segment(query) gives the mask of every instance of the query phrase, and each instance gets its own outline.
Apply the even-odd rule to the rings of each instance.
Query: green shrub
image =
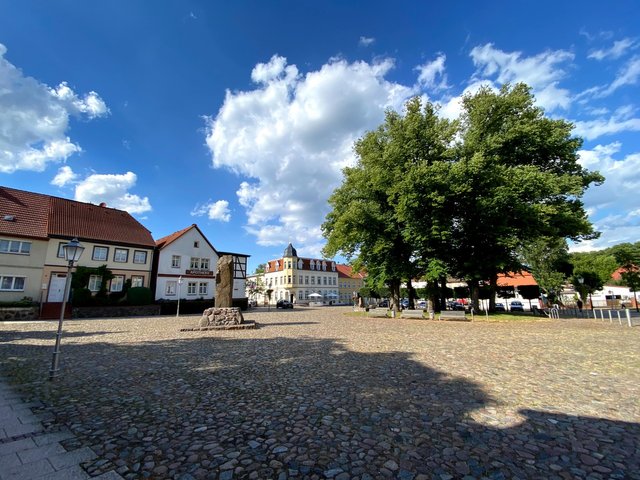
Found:
[[[32,297],[23,297],[21,300],[15,301],[0,302],[0,308],[21,307],[29,307],[38,306],[38,303],[33,301]]]
[[[150,288],[144,287],[133,287],[128,290],[127,295],[127,303],[130,305],[148,305],[153,303],[153,295]]]
[[[92,293],[88,288],[77,288],[73,290],[72,297],[72,302],[74,306],[88,306],[93,304],[93,300]]]

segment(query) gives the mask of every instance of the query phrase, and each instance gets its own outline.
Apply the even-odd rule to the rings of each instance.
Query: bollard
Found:
[[[620,312],[618,309],[617,314],[620,326],[621,324],[622,326],[621,314],[620,316]]]
[[[610,323],[612,323],[612,312],[610,309],[608,312]]]
[[[630,327],[632,327],[631,318],[631,314],[630,309],[626,309],[626,314],[629,328]]]

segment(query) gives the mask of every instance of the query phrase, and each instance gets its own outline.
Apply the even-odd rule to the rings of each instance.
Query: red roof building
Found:
[[[94,267],[107,266],[114,276],[107,286],[108,291],[117,292],[122,290],[126,281],[130,279],[132,286],[150,286],[151,268],[155,243],[149,231],[127,212],[108,207],[104,204],[96,205],[0,186],[0,300],[14,301],[26,297],[45,302],[62,302],[66,277],[66,264],[61,246],[76,237],[85,249],[78,263],[79,266]],[[94,292],[100,289],[102,278],[91,278],[88,288]]]

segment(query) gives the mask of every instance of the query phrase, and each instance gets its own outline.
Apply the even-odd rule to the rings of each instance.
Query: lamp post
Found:
[[[74,263],[78,261],[84,250],[84,246],[81,246],[77,238],[75,238],[68,243],[62,246],[65,260],[68,262],[67,267],[67,274],[65,282],[64,293],[54,349],[52,359],[51,367],[49,375],[49,381],[53,380],[59,373],[59,363],[60,345],[62,333],[62,329],[66,305],[69,294],[71,273]]]
[[[178,283],[178,295],[177,308],[176,317],[179,317],[180,304],[181,290],[182,280],[182,276],[180,276],[177,283]]]

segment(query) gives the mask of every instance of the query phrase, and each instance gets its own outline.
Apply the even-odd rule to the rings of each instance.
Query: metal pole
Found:
[[[631,316],[630,309],[626,309],[626,314],[629,328],[630,327],[632,327]]]
[[[64,294],[56,337],[55,345],[54,349],[49,377],[51,382],[59,373],[59,364],[60,344],[61,340],[63,323],[67,300],[69,294],[71,271],[73,264],[73,260],[70,260],[68,264],[67,276],[65,283]]]
[[[179,277],[178,281],[178,285],[179,289],[178,294],[177,306],[176,317],[179,317],[180,303],[181,291],[182,277]]]

